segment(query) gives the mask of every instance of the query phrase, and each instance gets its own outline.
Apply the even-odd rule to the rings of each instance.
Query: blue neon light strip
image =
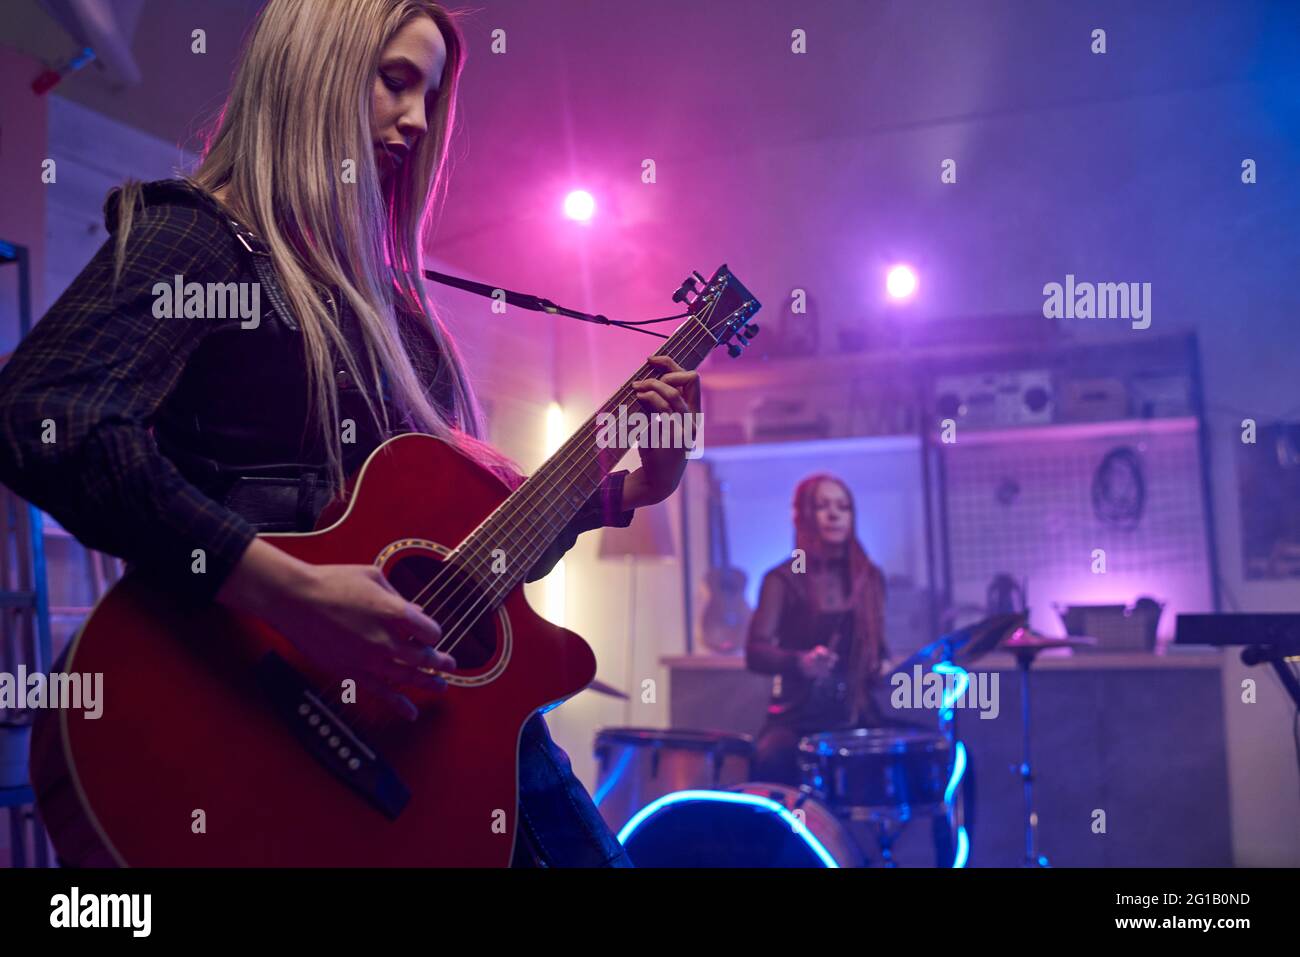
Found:
[[[627,748],[620,757],[615,767],[608,778],[593,796],[593,803],[598,807],[622,777],[635,754],[633,748]]]
[[[932,670],[937,673],[948,675],[956,675],[958,679],[950,691],[946,689],[944,695],[942,717],[944,721],[953,721],[955,704],[965,693],[970,681],[969,673],[964,669],[950,662],[942,661],[933,666]],[[956,740],[954,750],[954,764],[951,776],[945,791],[944,803],[951,805],[966,771],[967,765],[967,753],[963,742]],[[969,855],[969,838],[964,825],[957,828],[957,847],[952,868],[965,868]]]
[[[625,845],[628,838],[649,818],[663,808],[676,803],[690,801],[741,804],[752,806],[777,814],[794,833],[801,837],[827,868],[839,868],[839,864],[820,841],[784,806],[770,799],[751,794],[697,789],[673,792],[656,800],[641,810],[626,823],[617,836],[620,843]]]
[[[954,706],[956,701],[963,697],[969,685],[969,673],[964,669],[949,662],[939,662],[933,666],[932,671],[936,673],[947,675],[957,675],[958,679],[950,690],[945,688],[943,699],[944,720],[951,720]]]
[[[952,803],[961,780],[965,772],[967,762],[965,746],[963,742],[957,741],[955,747],[955,755],[953,769],[951,776],[945,791],[944,802],[948,804]]]
[[[955,869],[965,868],[969,855],[969,840],[965,826],[959,826],[957,836],[958,849],[952,867]]]

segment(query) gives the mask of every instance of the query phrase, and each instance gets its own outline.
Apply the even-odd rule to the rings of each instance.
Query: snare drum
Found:
[[[942,813],[945,809],[944,798],[952,767],[951,744],[943,734],[921,729],[862,728],[804,736],[799,745],[799,761],[804,783],[838,813],[854,820],[888,818],[905,821],[916,815]]]
[[[718,789],[741,783],[748,779],[753,746],[750,736],[721,732],[627,728],[602,729],[596,735],[594,753],[599,764],[597,783],[593,799],[607,823],[616,833],[636,813],[656,799],[671,792],[690,789]]]
[[[717,792],[688,791],[666,796],[658,807],[630,825],[620,837],[636,867],[735,868],[842,867],[865,867],[864,855],[843,822],[807,790],[773,783],[746,783]]]

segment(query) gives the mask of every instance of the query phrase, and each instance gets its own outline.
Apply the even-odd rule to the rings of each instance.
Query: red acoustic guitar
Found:
[[[340,679],[315,672],[290,644],[266,625],[218,606],[186,607],[130,573],[99,601],[71,650],[64,671],[104,674],[102,717],[92,721],[76,710],[43,712],[33,738],[32,772],[40,808],[60,856],[71,863],[158,866],[508,866],[516,831],[518,738],[531,713],[583,690],[595,676],[595,656],[579,635],[539,618],[522,597],[522,578],[626,451],[599,447],[597,417],[636,403],[631,381],[662,373],[646,363],[546,463],[511,495],[500,480],[436,438],[419,434],[399,435],[376,449],[352,481],[347,501],[309,534],[267,534],[263,539],[309,563],[375,563],[403,596],[424,606],[443,629],[441,650],[453,652],[458,664],[442,694],[403,688],[422,711],[416,723],[382,719],[361,704],[343,704]],[[758,328],[748,323],[760,305],[723,265],[701,289],[690,279],[674,298],[688,307],[687,317],[660,351],[694,369],[715,346],[726,343],[733,357]]]

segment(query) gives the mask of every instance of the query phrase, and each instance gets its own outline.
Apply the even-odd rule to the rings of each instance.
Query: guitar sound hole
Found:
[[[484,667],[495,658],[498,646],[496,609],[479,585],[462,571],[427,554],[414,553],[401,556],[387,566],[385,572],[390,582],[403,597],[424,607],[427,614],[440,624],[444,636],[438,648],[455,656],[458,671],[470,671]]]

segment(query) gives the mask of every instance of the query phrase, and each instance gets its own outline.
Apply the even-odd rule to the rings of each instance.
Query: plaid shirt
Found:
[[[122,557],[185,596],[210,601],[257,533],[251,522],[207,495],[179,464],[160,452],[152,427],[191,363],[199,360],[238,319],[155,318],[155,284],[181,274],[187,283],[222,283],[254,279],[247,257],[215,200],[177,180],[146,184],[146,204],[134,217],[119,285],[114,289],[112,235],[0,370],[0,482],[51,515],[87,546]],[[603,525],[627,526],[633,513],[622,509],[622,489],[626,471],[612,473],[529,573],[528,581],[547,573],[582,532]],[[110,192],[105,219],[109,234],[116,232],[116,195]],[[222,396],[212,395],[205,405],[220,416]],[[285,372],[305,379],[305,358],[299,353],[298,368]],[[239,371],[232,370],[226,389],[240,389]],[[204,574],[197,574],[195,549],[203,550]],[[375,445],[360,448],[363,459]]]

